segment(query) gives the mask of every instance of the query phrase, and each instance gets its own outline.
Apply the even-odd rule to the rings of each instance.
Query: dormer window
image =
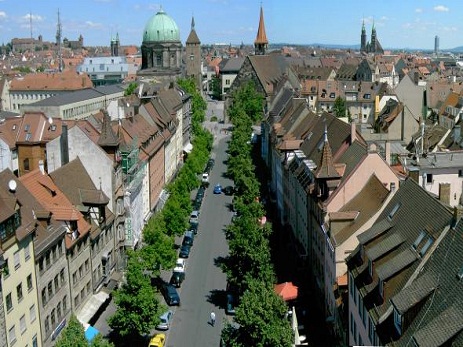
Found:
[[[394,307],[394,325],[397,330],[398,334],[401,335],[402,335],[403,318],[402,315],[400,315],[398,311]]]
[[[333,99],[335,98],[335,93],[333,92],[331,93],[330,94],[330,98],[334,98]]]
[[[429,248],[432,244],[433,242],[433,238],[431,237],[430,236],[424,245],[420,252],[420,256],[423,257]]]
[[[392,219],[399,209],[401,205],[401,204],[402,203],[398,202],[391,211],[388,216],[388,219],[391,220],[392,220]]]
[[[9,239],[13,236],[15,235],[16,230],[20,227],[21,223],[21,216],[19,210],[17,210],[11,217],[7,219],[2,223],[0,225],[0,241],[3,242]]]

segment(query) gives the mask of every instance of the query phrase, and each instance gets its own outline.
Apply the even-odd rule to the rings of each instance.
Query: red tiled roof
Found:
[[[85,236],[90,230],[90,225],[85,220],[83,216],[72,204],[64,194],[54,183],[48,174],[44,174],[38,169],[26,174],[20,177],[20,180],[35,198],[40,202],[44,209],[52,213],[52,218],[56,220],[71,221],[77,221],[77,225],[79,233],[79,238]],[[67,248],[71,248],[77,239],[73,239],[70,237],[66,237],[65,240]]]
[[[10,86],[10,91],[27,91],[29,90],[34,91],[41,90],[46,91],[69,90],[76,90],[92,88],[93,84],[88,75],[84,73],[77,73],[73,71],[64,71],[60,73],[44,73],[28,74],[22,77],[13,79]]]

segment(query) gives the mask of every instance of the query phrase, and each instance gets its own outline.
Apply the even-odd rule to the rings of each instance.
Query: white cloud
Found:
[[[32,19],[33,22],[41,22],[45,19],[42,16],[33,14],[27,14],[21,17],[20,16],[20,21],[23,22],[28,22]]]
[[[415,11],[417,13],[422,13],[423,11],[424,10],[420,8],[416,8]]]
[[[443,27],[443,30],[449,32],[456,32],[458,31],[457,27],[453,26],[449,27]]]
[[[0,19],[4,19],[8,17],[7,16],[6,12],[2,11],[0,11]]]
[[[434,9],[433,7],[434,11],[441,12],[448,12],[449,10],[449,8],[442,5],[437,5],[439,6],[435,6]]]
[[[85,26],[92,28],[97,28],[102,27],[102,24],[101,23],[97,23],[90,21],[86,21],[85,24]]]

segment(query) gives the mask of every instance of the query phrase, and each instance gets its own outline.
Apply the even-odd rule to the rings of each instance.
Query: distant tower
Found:
[[[197,34],[195,30],[195,24],[194,17],[192,17],[191,24],[191,28],[190,33],[186,41],[186,76],[193,78],[197,87],[200,88],[201,84],[201,75],[202,77],[201,68],[201,43]]]
[[[112,38],[110,43],[111,51],[111,56],[119,56],[119,49],[120,45],[119,36],[117,32],[116,37],[117,38]]]
[[[362,22],[361,39],[361,45],[360,50],[361,52],[365,52],[367,49],[367,37],[364,20]]]
[[[58,8],[58,20],[57,25],[56,40],[58,56],[58,66],[60,73],[63,69],[63,62],[61,48],[61,42],[62,30],[62,26],[60,20],[60,13]]]
[[[260,9],[260,14],[259,25],[257,35],[254,43],[255,49],[255,54],[258,55],[264,55],[266,54],[266,50],[268,46],[268,40],[266,35],[264,21],[263,10],[262,5]]]
[[[373,23],[371,35],[371,52],[374,53],[376,52],[377,41],[377,37],[376,30],[374,23]]]
[[[434,52],[436,56],[439,54],[439,36],[436,35],[435,37],[434,46]]]

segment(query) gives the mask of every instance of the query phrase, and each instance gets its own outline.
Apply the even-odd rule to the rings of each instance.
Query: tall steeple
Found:
[[[367,48],[367,33],[366,35],[365,23],[363,19],[362,23],[361,40],[361,45],[360,50],[361,52],[365,52]]]
[[[260,12],[260,17],[258,30],[256,38],[254,43],[255,49],[255,54],[258,55],[265,55],[268,44],[268,40],[266,35],[264,22],[263,9],[261,5]]]
[[[320,166],[318,168],[315,173],[316,178],[321,179],[339,179],[340,175],[335,168],[333,160],[332,151],[328,141],[327,128],[325,124],[324,141],[323,149]]]
[[[186,41],[186,76],[194,79],[195,83],[198,88],[201,86],[201,76],[202,78],[201,69],[201,43],[195,29],[195,23],[194,16],[192,16],[191,25],[191,30],[188,37]]]

